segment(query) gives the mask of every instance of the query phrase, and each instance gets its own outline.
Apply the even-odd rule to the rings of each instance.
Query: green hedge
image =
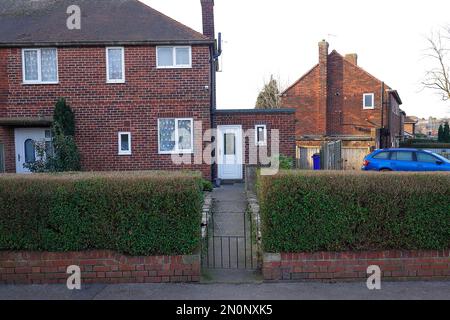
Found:
[[[406,250],[421,249],[450,249],[450,174],[442,173],[396,173],[328,172],[286,171],[274,176],[259,176],[258,188],[261,208],[263,247],[266,252],[294,252],[387,250],[392,249]]]
[[[412,139],[401,142],[400,143],[400,147],[404,148],[408,148],[427,149],[427,148],[434,149],[450,149],[450,143],[446,143],[435,141],[437,140],[417,139]]]
[[[26,176],[10,175],[0,176],[0,250],[63,251],[78,251],[96,249],[108,249],[131,255],[165,255],[192,254],[198,247],[200,240],[201,209],[203,200],[201,175],[186,173],[148,172],[119,173],[46,175],[30,175]]]

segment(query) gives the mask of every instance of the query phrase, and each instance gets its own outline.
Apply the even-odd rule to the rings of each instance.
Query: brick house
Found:
[[[296,136],[297,146],[319,146],[323,141],[342,140],[345,147],[367,147],[371,148],[396,147],[403,136],[401,120],[402,116],[400,106],[402,102],[398,93],[357,65],[357,54],[351,54],[344,56],[335,51],[329,52],[329,44],[323,40],[319,45],[319,63],[282,93],[282,107],[296,108]]]
[[[291,147],[285,147],[285,154],[292,155],[295,151],[293,110],[282,110],[266,113],[252,111],[254,115],[251,120],[238,110],[216,112],[216,65],[219,54],[214,29],[214,0],[202,0],[203,35],[136,0],[115,0],[107,1],[83,0],[75,1],[81,12],[81,29],[68,29],[68,20],[75,11],[67,10],[74,3],[70,0],[43,0],[36,2],[24,0],[7,1],[0,3],[0,149],[1,171],[22,173],[28,171],[23,165],[36,159],[35,141],[51,142],[52,112],[56,101],[64,96],[75,112],[76,124],[75,140],[80,151],[83,171],[184,169],[201,171],[205,178],[241,179],[245,163],[238,161],[244,153],[243,148],[256,141],[249,141],[243,133],[244,127],[260,130],[263,134],[248,138],[266,140],[270,129],[279,129],[283,140],[292,140]],[[203,135],[210,129],[217,129],[217,140],[214,134],[207,139]],[[201,159],[208,151],[215,165]],[[184,155],[182,163],[172,161],[174,155]]]
[[[416,132],[416,125],[418,122],[417,118],[408,116],[406,116],[404,122],[404,134],[406,138],[415,138]]]

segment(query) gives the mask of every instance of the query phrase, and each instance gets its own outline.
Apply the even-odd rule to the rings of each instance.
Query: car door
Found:
[[[418,169],[418,171],[438,171],[440,166],[438,163],[438,159],[432,155],[424,152],[417,152],[416,154]]]
[[[394,151],[391,155],[391,168],[395,171],[417,171],[417,163],[415,160],[415,155],[413,151]]]

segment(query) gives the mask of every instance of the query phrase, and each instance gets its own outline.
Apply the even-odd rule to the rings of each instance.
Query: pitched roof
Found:
[[[407,116],[405,120],[405,123],[416,124],[419,122],[415,119],[409,116]]]
[[[143,43],[166,44],[184,44],[207,43],[212,42],[207,37],[168,17],[137,0],[0,0],[0,46],[47,45],[78,45],[101,44],[139,44]],[[81,10],[81,30],[68,30],[67,25],[68,16],[67,10],[70,5],[78,5]]]
[[[377,78],[358,65],[352,63],[345,59],[345,57],[335,50],[332,51],[332,52],[328,54],[329,59],[330,58],[335,55],[342,59],[344,64],[347,64],[357,68],[358,69],[376,81],[381,83],[382,81]],[[314,71],[315,69],[319,67],[319,64],[316,64],[316,65],[290,86],[280,94],[284,95],[294,87],[300,82],[308,75]],[[386,91],[387,90],[389,90],[391,94],[393,94],[395,99],[397,100],[399,104],[403,104],[398,93],[396,90],[392,90],[389,86],[385,84]]]

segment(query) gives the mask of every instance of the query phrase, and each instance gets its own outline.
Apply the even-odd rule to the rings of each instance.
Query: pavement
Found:
[[[204,262],[202,268],[206,276],[204,280],[212,280],[216,282],[247,282],[257,280],[256,273],[250,271],[257,268],[256,253],[256,247],[252,242],[251,235],[252,235],[250,215],[247,213],[248,205],[244,184],[240,183],[224,185],[219,188],[214,189],[212,196],[213,201],[212,212],[208,228],[208,242],[206,250],[207,254],[203,260]]]
[[[368,290],[365,283],[318,283],[314,282],[292,283],[258,283],[236,284],[136,284],[104,285],[82,285],[82,290],[70,291],[63,285],[0,285],[0,300],[199,300],[203,301],[212,300],[395,300],[450,300],[450,281],[436,281],[434,282],[382,282],[381,290],[373,291]]]

